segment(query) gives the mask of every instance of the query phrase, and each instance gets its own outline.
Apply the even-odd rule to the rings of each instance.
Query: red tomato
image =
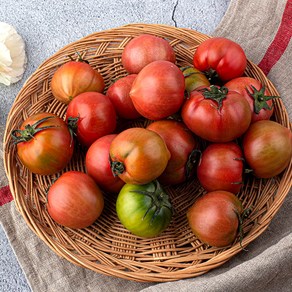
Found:
[[[233,142],[227,143],[218,143],[210,144],[202,153],[201,159],[199,163],[197,169],[197,176],[200,183],[206,191],[210,192],[211,191],[221,190],[228,191],[234,193],[239,192],[243,182],[243,171],[244,167],[243,162],[243,154],[241,148],[237,144]]]
[[[24,166],[25,166],[32,172],[37,174],[46,175],[53,174],[63,169],[68,163],[70,161],[73,154],[74,146],[73,139],[66,123],[59,117],[51,113],[42,112],[31,116],[26,119],[18,130],[13,130],[12,135],[14,140],[17,145],[17,152],[20,159]]]
[[[174,63],[176,59],[174,50],[166,40],[162,38],[155,36],[147,34],[143,34],[133,38],[125,47],[123,51],[121,60],[123,65],[125,69],[128,73],[139,73],[145,66],[154,61],[161,60],[168,61]]]
[[[246,161],[253,171],[254,175],[260,178],[269,178],[280,174],[290,163],[292,155],[292,135],[291,130],[274,121],[266,120],[258,121],[252,124],[244,136],[243,143],[243,150]]]
[[[190,98],[186,100],[182,108],[181,115],[184,122],[191,131],[202,138],[212,142],[229,142],[241,136],[248,128],[250,124],[252,114],[247,100],[239,94],[224,87],[220,89],[218,87],[211,85],[209,89],[205,88],[204,90],[196,91],[191,92]]]
[[[171,156],[169,160],[166,168],[162,174],[158,179],[162,184],[172,185],[184,182],[194,173],[195,169],[193,158],[194,158],[194,152],[198,147],[198,143],[191,132],[187,128],[183,123],[172,120],[161,120],[152,123],[146,128],[155,132],[161,136],[165,142],[167,147],[170,152]]]
[[[112,141],[110,148],[110,152],[111,168],[114,174],[119,176],[124,182],[132,184],[145,184],[152,181],[162,174],[166,167],[170,157],[170,153],[163,139],[155,132],[142,128],[130,128],[123,131]]]
[[[92,68],[90,65],[85,62],[79,61],[71,61],[64,64],[56,70],[52,78],[51,84],[51,88],[53,96],[57,99],[66,104],[67,104],[74,98],[78,95],[84,92],[89,92],[94,91],[99,92],[103,92],[105,85],[104,80],[100,73]]]
[[[77,119],[76,128],[77,126],[76,132],[78,140],[84,146],[88,147],[96,140],[101,137],[105,135],[110,134],[115,130],[116,126],[116,113],[113,105],[107,96],[100,93],[94,92],[87,92],[79,95],[73,99],[68,106],[66,114],[66,118],[67,122],[73,121]]]
[[[152,120],[158,120],[169,116],[177,112],[180,108],[183,102],[184,98],[185,83],[183,74],[179,68],[173,63],[166,61],[154,61],[142,69],[136,78],[133,84],[130,92],[130,96],[137,111],[143,116]]]
[[[102,212],[104,207],[104,201],[102,193],[91,177],[84,173],[77,171],[68,171],[60,176],[50,188],[48,193],[47,202],[47,211],[54,221],[63,226],[75,229],[84,228],[88,227],[96,221]]]
[[[118,115],[119,116],[126,119],[135,119],[141,116],[137,111],[134,106],[129,94],[133,83],[137,75],[135,74],[130,74],[130,75],[120,78],[109,87],[106,94],[109,98],[113,104]]]
[[[213,37],[201,43],[198,47],[194,54],[193,61],[194,67],[201,71],[207,72],[207,75],[211,75],[217,74],[219,78],[223,81],[227,81],[232,79],[238,77],[242,76],[245,70],[247,63],[246,55],[240,45],[226,38],[220,37]]]
[[[272,115],[274,110],[273,105],[273,98],[277,98],[279,96],[271,96],[268,90],[262,85],[260,81],[250,77],[238,77],[226,83],[225,85],[229,90],[237,92],[246,98],[249,103],[252,113],[252,123],[259,120],[268,120]]]
[[[89,148],[87,152],[85,161],[87,172],[104,191],[118,193],[124,184],[124,183],[118,176],[114,176],[111,169],[109,159],[109,151],[112,140],[118,135],[112,133],[111,135],[107,135],[100,138],[95,141]]]
[[[238,233],[240,223],[239,218],[243,211],[241,202],[233,193],[222,191],[213,191],[215,192],[210,192],[198,198],[189,210],[188,209],[187,216],[188,222],[194,234],[203,242],[209,245],[217,247],[224,247],[233,243]]]

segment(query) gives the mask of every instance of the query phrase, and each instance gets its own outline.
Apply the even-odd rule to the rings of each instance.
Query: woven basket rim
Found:
[[[120,259],[111,257],[102,251],[97,251],[107,259],[108,264],[94,262],[68,250],[59,242],[52,240],[46,229],[40,227],[31,211],[26,209],[26,205],[24,194],[20,194],[17,189],[18,179],[11,163],[11,154],[7,147],[10,142],[10,130],[9,126],[19,113],[20,109],[19,107],[26,92],[33,89],[34,82],[39,78],[39,74],[51,67],[50,60],[55,58],[60,60],[66,51],[74,46],[92,39],[101,37],[106,34],[110,34],[114,32],[120,32],[122,39],[124,29],[136,32],[147,33],[152,29],[159,30],[164,29],[170,32],[178,32],[191,38],[199,38],[206,39],[210,36],[185,28],[178,28],[166,25],[135,23],[93,33],[69,44],[59,50],[49,58],[42,63],[26,81],[15,99],[7,118],[7,123],[4,134],[4,167],[9,181],[9,185],[15,202],[16,207],[24,219],[29,228],[48,246],[58,255],[79,266],[104,274],[137,281],[158,282],[172,281],[197,276],[207,272],[210,270],[220,266],[242,250],[239,241],[230,247],[218,250],[214,249],[214,256],[205,261],[176,270],[164,271],[159,272],[158,266],[156,271],[147,272],[147,264],[140,264],[145,270],[139,271],[131,270],[131,261],[126,259]],[[292,159],[289,165],[281,176],[277,190],[274,195],[272,204],[273,208],[268,208],[259,219],[257,226],[252,229],[243,239],[242,246],[245,247],[263,233],[269,225],[273,218],[280,208],[291,187],[292,175]],[[287,112],[281,100],[277,100],[276,104],[279,109],[281,121],[286,126],[291,129],[291,126]],[[259,74],[264,75],[259,67],[248,59],[249,66]],[[265,76],[261,76],[269,87],[277,93],[276,89],[270,80]],[[198,255],[194,253],[184,257],[189,261],[193,256],[195,262]],[[122,263],[126,266],[129,265],[129,269],[121,269],[118,265]],[[30,180],[27,184],[33,184]],[[152,264],[155,266],[155,259]],[[174,265],[173,261],[170,265]]]

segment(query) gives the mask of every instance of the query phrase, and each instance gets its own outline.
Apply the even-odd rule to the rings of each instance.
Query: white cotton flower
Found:
[[[0,82],[8,86],[13,83],[15,83],[21,79],[25,70],[26,61],[25,44],[22,38],[12,26],[4,22],[0,22]]]

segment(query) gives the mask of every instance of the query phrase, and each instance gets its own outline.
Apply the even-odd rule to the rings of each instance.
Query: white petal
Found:
[[[27,60],[25,50],[25,44],[22,38],[16,31],[12,26],[6,23],[0,22],[0,83],[7,85],[9,85],[18,81],[22,78],[25,70]]]

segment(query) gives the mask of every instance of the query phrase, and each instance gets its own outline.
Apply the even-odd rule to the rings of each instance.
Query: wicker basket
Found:
[[[93,67],[98,69],[103,76],[107,87],[117,78],[127,75],[121,64],[121,54],[125,46],[133,37],[143,33],[152,34],[166,38],[174,48],[179,66],[191,65],[193,54],[198,44],[209,37],[192,30],[176,28],[164,25],[133,24],[92,34],[63,48],[43,63],[27,81],[16,98],[8,117],[4,139],[4,158],[5,168],[16,206],[30,228],[42,240],[57,254],[75,264],[100,273],[137,281],[158,282],[170,281],[197,276],[221,265],[242,250],[238,239],[228,248],[215,248],[202,244],[192,233],[187,223],[186,212],[198,196],[204,192],[196,180],[167,190],[176,211],[171,224],[167,230],[154,239],[143,239],[135,236],[126,231],[118,220],[115,211],[115,196],[105,194],[105,209],[101,217],[91,227],[80,230],[74,230],[62,227],[51,220],[46,209],[46,190],[58,175],[46,176],[33,175],[23,167],[16,155],[16,147],[12,144],[10,132],[17,127],[29,116],[40,111],[50,111],[64,118],[66,106],[53,98],[50,89],[50,81],[57,67],[69,60],[67,56],[79,51]],[[253,211],[243,225],[244,236],[242,244],[246,246],[261,234],[265,230],[280,207],[291,187],[292,162],[280,176],[265,180],[249,178],[239,195],[245,208],[253,206]],[[259,80],[268,87],[272,95],[279,95],[272,83],[267,79],[259,68],[249,61],[245,74]],[[288,116],[281,99],[276,99],[274,119],[285,126],[290,127]],[[73,170],[85,171],[84,154],[77,151],[71,163],[64,171]]]

